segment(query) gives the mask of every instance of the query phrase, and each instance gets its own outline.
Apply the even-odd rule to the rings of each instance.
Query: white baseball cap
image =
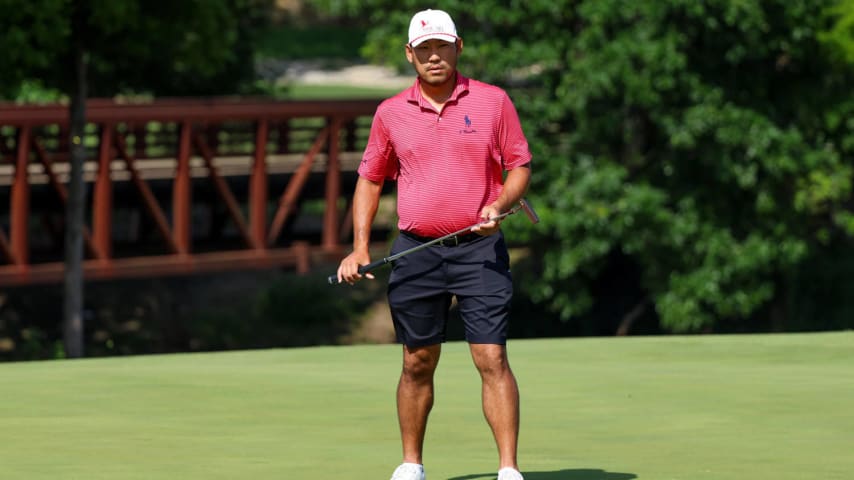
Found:
[[[449,14],[440,10],[429,9],[416,13],[412,18],[409,28],[409,44],[414,47],[427,40],[432,39],[439,39],[451,42],[455,42],[458,38],[455,25]]]

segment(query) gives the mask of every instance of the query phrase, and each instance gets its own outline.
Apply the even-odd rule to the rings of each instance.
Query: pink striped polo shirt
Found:
[[[418,83],[380,104],[373,119],[370,135],[358,173],[366,179],[378,182],[388,179],[398,180],[398,228],[423,236],[438,237],[480,222],[480,210],[498,198],[503,185],[503,172],[530,163],[531,155],[516,110],[506,92],[498,87],[464,77],[457,72],[457,86],[440,114],[421,94]]]

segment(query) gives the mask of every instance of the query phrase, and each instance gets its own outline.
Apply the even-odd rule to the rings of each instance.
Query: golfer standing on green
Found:
[[[506,343],[512,287],[507,249],[497,220],[487,221],[519,203],[529,184],[531,155],[515,109],[508,95],[500,88],[461,76],[456,67],[464,45],[449,14],[438,10],[423,10],[412,17],[405,54],[418,76],[413,86],[379,105],[361,165],[353,202],[354,250],[340,263],[337,280],[352,283],[362,279],[357,267],[370,264],[369,235],[385,179],[397,180],[400,234],[392,247],[392,255],[483,221],[487,222],[466,233],[395,260],[389,281],[388,298],[398,342],[403,344],[403,367],[397,391],[397,408],[403,448],[403,462],[394,472],[391,480],[426,480],[422,454],[428,416],[434,401],[433,378],[438,364],[452,297],[456,297],[473,360],[481,376],[483,411],[494,436],[499,453],[498,480],[523,480],[517,465],[517,445],[519,426],[519,390],[507,358]]]

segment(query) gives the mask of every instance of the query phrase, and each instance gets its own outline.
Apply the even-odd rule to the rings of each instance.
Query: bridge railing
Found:
[[[87,160],[84,166],[87,200],[84,273],[88,279],[192,273],[223,269],[288,267],[307,272],[314,257],[338,255],[351,227],[349,200],[372,117],[379,100],[353,100],[278,102],[262,99],[170,99],[141,104],[120,104],[102,99],[87,102]],[[62,105],[34,106],[0,105],[0,206],[9,206],[0,210],[0,285],[52,282],[61,280],[65,209],[69,171],[68,108]]]

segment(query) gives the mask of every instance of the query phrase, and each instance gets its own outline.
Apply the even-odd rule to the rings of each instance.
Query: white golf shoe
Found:
[[[498,475],[498,480],[524,480],[524,479],[520,472],[510,467],[506,467],[499,470]]]
[[[425,480],[426,476],[423,465],[411,463],[403,463],[394,470],[391,480]]]

